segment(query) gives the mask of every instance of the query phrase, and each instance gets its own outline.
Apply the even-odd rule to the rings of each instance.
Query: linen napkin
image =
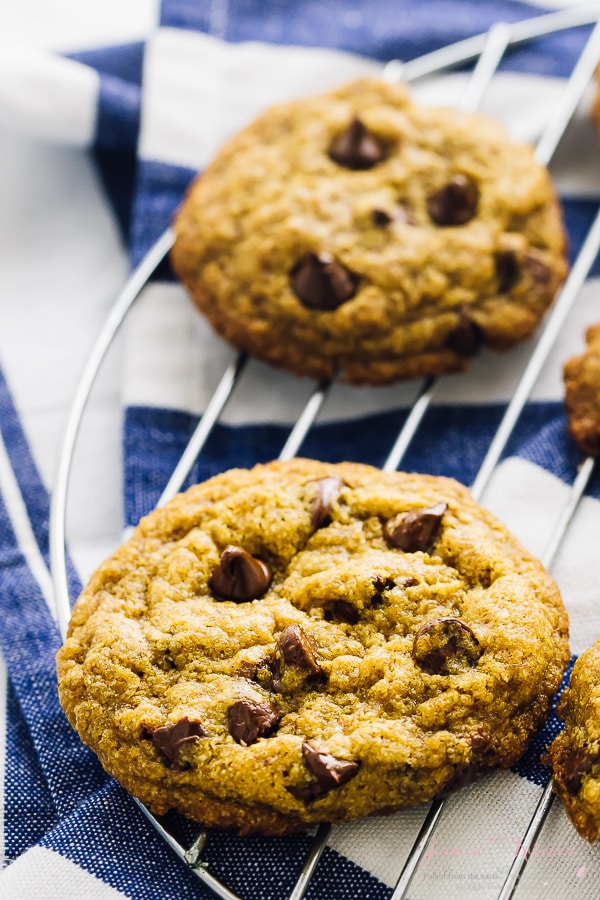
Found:
[[[387,59],[409,59],[484,30],[498,20],[517,21],[544,11],[515,2],[337,2],[333,3],[163,0],[159,24],[143,43],[62,55],[14,52],[3,56],[11,77],[0,91],[0,117],[41,140],[31,157],[31,176],[48,195],[48,209],[74,208],[71,236],[85,222],[91,241],[61,241],[60,218],[48,215],[27,254],[32,267],[51,250],[61,282],[66,271],[89,267],[84,289],[56,297],[23,268],[3,303],[0,342],[0,650],[0,750],[1,897],[204,897],[211,895],[158,838],[126,793],[103,773],[65,721],[56,698],[54,655],[61,642],[52,612],[52,586],[48,568],[48,492],[57,449],[48,447],[49,434],[58,442],[76,362],[82,363],[126,268],[123,246],[134,266],[168,224],[187,184],[227,137],[270,103],[331,87],[359,74],[379,74]],[[71,594],[128,527],[154,505],[232,353],[197,315],[165,263],[142,293],[103,369],[86,414],[73,475],[69,518]],[[483,499],[535,553],[543,554],[582,458],[566,437],[560,371],[565,358],[581,350],[584,327],[600,319],[595,268],[561,332]],[[464,789],[450,800],[409,892],[411,898],[495,897],[548,774],[538,756],[560,726],[553,716],[518,766]],[[482,353],[469,374],[445,378],[401,465],[405,469],[450,475],[471,484],[533,346],[532,342],[504,356]],[[189,477],[196,481],[228,467],[276,458],[313,385],[252,361]],[[421,809],[335,828],[308,892],[312,898],[388,898],[426,810]],[[503,120],[517,140],[536,140],[590,31],[578,28],[532,43],[508,55],[482,103],[482,110]],[[334,386],[301,454],[324,459],[383,463],[419,386],[407,384],[379,389]],[[215,831],[204,855],[211,870],[243,898],[286,897],[309,844],[309,836],[242,839]],[[571,615],[573,652],[578,653],[600,636],[598,536],[600,532],[600,479],[591,482],[553,568]],[[597,897],[600,884],[597,856],[572,830],[557,802],[525,872],[518,897]],[[597,137],[588,119],[588,94],[552,163],[574,258],[596,212],[600,190]],[[413,85],[424,103],[459,103],[468,76],[460,72]],[[59,185],[46,186],[44,165],[53,152],[61,157],[52,171]]]

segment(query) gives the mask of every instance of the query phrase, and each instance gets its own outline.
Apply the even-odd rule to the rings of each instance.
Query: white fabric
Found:
[[[64,857],[47,848],[35,847],[21,856],[0,874],[0,896],[5,900],[64,900],[122,900],[128,895],[113,888]]]

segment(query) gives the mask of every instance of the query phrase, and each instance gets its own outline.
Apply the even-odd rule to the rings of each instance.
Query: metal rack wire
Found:
[[[536,159],[543,164],[549,164],[600,58],[600,1],[574,9],[536,17],[514,24],[498,23],[487,32],[406,63],[392,61],[383,68],[383,79],[411,81],[477,59],[460,105],[465,112],[477,109],[507,49],[515,45],[580,25],[596,25],[537,144]],[[66,554],[66,509],[70,475],[79,429],[92,388],[107,351],[135,300],[174,242],[171,229],[166,230],[128,280],[116,302],[91,353],[74,398],[64,438],[52,502],[50,528],[51,564],[60,629],[65,636],[70,612]],[[600,214],[599,210],[567,279],[536,343],[472,486],[474,497],[480,499],[600,249]],[[225,371],[159,501],[159,506],[174,495],[180,488],[242,376],[248,358],[240,353]],[[211,873],[201,859],[207,834],[204,830],[186,847],[136,800],[146,818],[175,853],[216,896],[228,900],[239,900],[236,894]],[[546,785],[507,874],[499,897],[504,900],[512,897],[554,799],[550,785]],[[430,805],[417,838],[406,859],[391,900],[404,898],[450,800],[434,800]],[[412,407],[382,467],[386,471],[396,471],[434,397],[437,381],[430,378],[423,381]],[[595,463],[590,457],[583,463],[542,560],[550,568],[592,473]],[[331,388],[330,381],[317,383],[311,396],[286,441],[279,458],[290,459],[298,453]],[[330,826],[323,824],[317,829],[301,871],[288,900],[302,900],[330,835]]]

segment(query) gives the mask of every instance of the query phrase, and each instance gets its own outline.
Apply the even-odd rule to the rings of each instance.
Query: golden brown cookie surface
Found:
[[[549,747],[548,762],[552,765],[555,791],[563,800],[568,815],[579,834],[590,842],[596,841],[600,833],[600,640],[581,655],[574,665],[569,686],[559,700],[558,711],[565,722],[565,729]]]
[[[544,719],[568,658],[566,615],[556,585],[533,557],[457,483],[446,478],[383,472],[367,466],[298,460],[226,472],[186,492],[143,520],[131,539],[97,570],[75,606],[68,639],[58,656],[60,698],[69,719],[109,772],[157,813],[173,808],[209,825],[278,834],[323,821],[340,821],[414,805],[453,788],[492,767],[510,765],[522,754],[532,733]]]
[[[484,118],[447,110],[415,107],[403,86],[362,80],[325,95],[274,107],[228,143],[190,190],[175,220],[176,241],[172,256],[173,266],[194,300],[220,334],[240,348],[295,373],[321,377],[339,376],[353,383],[384,383],[403,378],[463,370],[482,344],[504,350],[531,334],[554,296],[565,274],[563,226],[548,172],[534,162],[530,148],[515,145],[500,126]]]
[[[564,366],[565,396],[565,403],[567,411],[569,432],[572,438],[583,452],[592,456],[600,456],[600,323],[588,328],[586,332],[586,351],[581,355],[570,359]]]

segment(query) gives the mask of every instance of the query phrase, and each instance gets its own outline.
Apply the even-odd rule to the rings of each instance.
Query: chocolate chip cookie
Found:
[[[582,355],[569,359],[564,367],[565,401],[568,418],[568,427],[571,437],[584,453],[595,457],[600,455],[600,323],[588,328],[586,332],[586,350]]]
[[[590,842],[596,841],[600,833],[600,705],[598,701],[600,694],[600,640],[595,645],[583,653],[575,663],[569,685],[559,701],[558,712],[565,722],[565,729],[551,744],[545,762],[552,765],[554,789],[563,801],[569,818],[580,835]]]
[[[464,370],[482,344],[503,351],[532,334],[565,276],[565,241],[560,212],[547,171],[535,163],[530,148],[514,144],[496,122],[448,109],[419,108],[403,86],[363,79],[328,94],[272,108],[222,148],[216,159],[191,187],[175,219],[174,269],[215,330],[237,347],[295,373],[320,378],[339,377],[351,383],[389,383],[399,379]]]
[[[493,767],[509,766],[522,754],[533,731],[544,721],[568,658],[566,615],[555,583],[534,558],[454,480],[424,475],[384,472],[368,466],[297,460],[226,472],[188,490],[142,520],[130,540],[99,567],[74,607],[68,638],[58,655],[59,696],[70,721],[112,775],[158,814],[173,808],[207,825],[274,834],[408,807],[449,791]]]

